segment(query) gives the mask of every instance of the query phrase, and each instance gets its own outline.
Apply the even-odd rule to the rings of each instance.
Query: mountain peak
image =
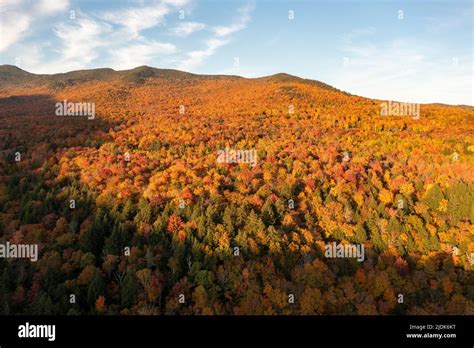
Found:
[[[297,76],[286,73],[280,72],[282,73],[278,73],[268,76],[267,78],[275,80],[282,82],[287,82],[302,81],[303,79]]]
[[[17,76],[21,76],[34,75],[14,65],[10,65],[6,64],[7,65],[0,65],[0,79],[4,78],[7,76],[13,76],[11,77]]]

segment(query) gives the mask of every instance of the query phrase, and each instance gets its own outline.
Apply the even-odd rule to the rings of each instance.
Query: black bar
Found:
[[[394,345],[436,346],[440,345],[473,347],[474,316],[0,316],[0,344],[2,348],[19,345],[69,345],[73,344],[124,345],[166,344],[204,345],[215,344],[219,345],[255,343],[259,345],[274,344],[295,345],[379,345],[383,344]],[[55,324],[55,342],[49,342],[47,338],[18,338],[19,326],[27,323],[36,325]],[[455,334],[456,338],[408,338],[407,334]],[[414,325],[421,329],[409,328]]]

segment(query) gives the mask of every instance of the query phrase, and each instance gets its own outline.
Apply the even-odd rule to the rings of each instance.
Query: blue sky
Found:
[[[151,1],[117,0],[100,1],[80,0],[1,0],[0,15],[0,64],[13,64],[33,73],[55,73],[87,68],[108,67],[120,70],[145,65],[210,74],[233,74],[249,77],[257,77],[283,72],[328,83],[340,89],[359,95],[376,98],[420,103],[435,102],[473,105],[473,1],[404,1],[230,0],[155,0]]]

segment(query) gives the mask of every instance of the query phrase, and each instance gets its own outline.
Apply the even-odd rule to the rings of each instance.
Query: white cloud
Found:
[[[15,45],[15,55],[14,60],[9,64],[14,64],[20,68],[29,71],[37,72],[44,64],[43,57],[44,48],[48,43],[43,42],[36,44],[24,44],[20,42]]]
[[[61,41],[61,46],[57,48],[57,59],[48,64],[43,64],[42,72],[57,72],[59,68],[62,71],[81,69],[88,66],[94,59],[98,58],[100,54],[99,50],[104,46],[108,45],[107,35],[111,33],[112,29],[109,24],[86,17],[82,18],[78,18],[73,21],[58,25],[54,30],[55,34]]]
[[[170,30],[171,33],[177,36],[184,37],[188,36],[193,33],[204,29],[205,28],[205,24],[196,22],[181,22],[175,27]]]
[[[107,66],[117,69],[128,69],[144,64],[158,66],[166,62],[185,70],[192,70],[217,52],[219,48],[230,43],[233,34],[244,29],[250,21],[254,5],[248,5],[238,8],[236,17],[229,25],[210,28],[211,36],[202,42],[202,46],[184,53],[172,43],[156,39],[143,31],[157,27],[165,27],[168,17],[175,15],[177,20],[181,9],[189,14],[193,5],[192,0],[155,0],[151,2],[137,1],[127,7],[113,8],[99,12],[83,12],[76,8],[76,18],[71,21],[67,15],[61,17],[61,11],[68,11],[69,0],[39,0],[34,3],[24,0],[1,0],[2,19],[0,51],[9,48],[7,60],[11,61],[17,55],[21,55],[22,67],[35,73],[54,73],[94,67],[98,61],[101,66]],[[180,37],[186,37],[207,27],[204,23],[189,21],[177,21],[174,27],[167,29],[167,33]],[[32,29],[54,15],[50,25],[54,36],[44,39],[33,41],[24,39],[36,33]],[[27,46],[31,47],[31,55],[28,56]]]
[[[13,44],[21,39],[25,34],[30,26],[31,20],[29,16],[21,14],[17,14],[17,15],[9,17],[0,16],[2,22],[1,27],[0,52],[6,49]]]
[[[178,65],[178,69],[189,71],[202,64],[204,60],[216,53],[219,48],[229,43],[231,34],[238,32],[246,28],[251,19],[251,12],[255,9],[254,5],[249,3],[237,10],[239,16],[236,21],[228,26],[218,26],[213,29],[214,36],[204,42],[206,46],[204,49],[194,50],[188,53],[186,58]]]
[[[41,0],[33,4],[33,10],[31,10],[31,2],[23,0],[2,0],[0,3],[0,52],[5,50],[20,41],[33,32],[34,31],[30,29],[35,21],[41,20],[45,17],[53,15],[61,11],[66,10],[69,5],[69,0]]]
[[[39,13],[39,14],[46,15],[54,14],[59,12],[64,11],[69,7],[69,0],[42,0],[37,2],[35,8]]]
[[[472,98],[473,84],[471,77],[473,73],[472,58],[470,54],[456,57],[454,61],[451,57],[446,57],[444,48],[433,44],[427,45],[412,39],[398,39],[389,41],[385,43],[375,42],[365,37],[375,35],[374,31],[368,30],[362,35],[352,35],[343,37],[341,51],[347,59],[345,65],[341,56],[340,68],[334,79],[328,82],[334,85],[338,88],[354,94],[379,99],[423,103],[429,103],[436,102],[452,104],[462,103],[472,105]]]
[[[6,1],[2,0],[0,4],[0,52],[5,50],[9,47],[23,38],[26,34],[30,26],[33,19],[23,8],[24,3],[21,1]]]
[[[201,64],[205,59],[213,55],[217,50],[219,48],[227,44],[230,41],[226,39],[210,38],[212,39],[207,40],[205,49],[192,51],[187,54],[187,58],[182,61],[178,66],[178,69],[188,71],[190,71]]]
[[[88,18],[81,18],[71,22],[71,24],[60,24],[55,30],[56,35],[62,40],[64,46],[61,52],[64,59],[80,59],[89,60],[91,56],[96,56],[94,52],[95,48],[104,44],[104,42],[99,38],[106,33],[111,32],[111,28],[108,24],[99,22]]]
[[[53,59],[43,60],[42,64],[37,64],[38,58],[22,60],[22,68],[38,73],[55,73],[95,67],[94,62],[100,58],[100,66],[105,66],[117,69],[127,69],[146,64],[151,65],[156,65],[156,59],[176,52],[176,45],[150,40],[142,36],[136,37],[129,31],[127,36],[123,30],[114,30],[114,25],[102,19],[76,10],[76,19],[62,22],[54,27],[53,32],[59,41],[54,43],[50,52],[54,52]],[[170,2],[166,0],[159,3],[165,6]],[[132,24],[126,30],[131,30]],[[39,53],[36,48],[35,54]],[[139,31],[134,34],[138,35]]]
[[[127,34],[131,38],[135,38],[139,37],[141,31],[161,25],[165,23],[165,17],[172,12],[187,4],[188,0],[178,0],[174,1],[164,0],[142,7],[134,7],[106,12],[100,15],[101,18],[113,24],[123,26]]]
[[[251,19],[251,13],[255,8],[253,4],[248,4],[240,8],[237,11],[239,15],[237,21],[228,26],[218,26],[214,28],[215,34],[219,37],[223,37],[245,29],[247,25]]]
[[[116,50],[113,54],[113,60],[110,66],[111,68],[121,70],[134,68],[138,66],[152,64],[156,59],[176,52],[176,48],[173,44],[154,41],[149,41],[130,45]]]

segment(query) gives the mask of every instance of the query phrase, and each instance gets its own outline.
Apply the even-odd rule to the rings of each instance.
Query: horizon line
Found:
[[[174,71],[196,76],[203,76],[207,77],[211,76],[222,77],[230,77],[248,80],[254,80],[274,77],[278,75],[285,75],[302,81],[299,82],[318,82],[334,89],[342,93],[348,94],[352,96],[379,101],[387,101],[423,105],[438,105],[460,107],[465,107],[474,108],[474,105],[462,104],[451,104],[436,102],[423,103],[413,102],[408,102],[392,99],[382,99],[364,96],[351,93],[340,89],[322,81],[303,77],[284,72],[278,72],[270,75],[266,75],[255,77],[247,77],[239,75],[223,74],[203,74],[172,68],[160,68],[147,65],[142,65],[134,67],[134,68],[118,70],[108,67],[100,67],[72,70],[64,72],[58,72],[50,74],[34,73],[21,68],[19,66],[12,64],[1,64],[0,68],[5,67],[12,67],[32,75],[41,76],[53,76],[62,74],[66,74],[83,71],[104,70],[110,70],[114,72],[123,72],[132,71],[141,68],[146,68],[150,69]]]

